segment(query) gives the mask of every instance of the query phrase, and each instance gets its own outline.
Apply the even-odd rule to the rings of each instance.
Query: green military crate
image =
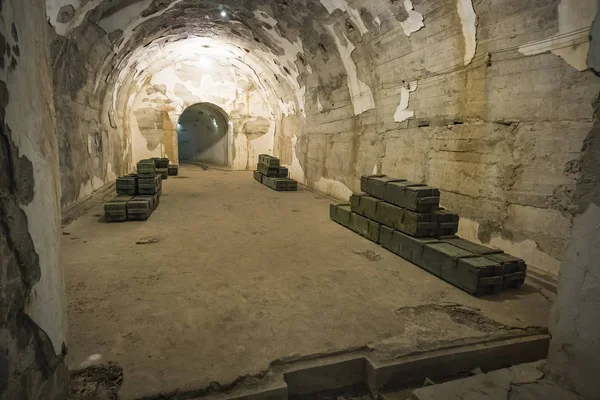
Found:
[[[135,197],[127,203],[127,220],[134,221],[144,221],[148,219],[156,207],[158,200],[158,196],[152,196],[143,195]]]
[[[432,213],[417,213],[385,202],[372,196],[361,194],[353,194],[351,200],[352,211],[371,219],[379,223],[393,228],[407,234],[417,237],[431,237],[436,236],[438,225]]]
[[[160,169],[168,169],[169,167],[169,159],[167,158],[158,158],[156,162],[157,168]]]
[[[351,214],[352,214],[350,205],[348,204],[335,205],[331,204],[330,207],[330,218],[334,221],[348,228],[350,224]]]
[[[449,236],[454,236],[458,232],[459,220],[459,216],[456,214],[443,209],[438,210],[434,211],[434,217],[438,224],[437,231],[436,235],[440,237]]]
[[[151,157],[153,158],[149,158],[155,163],[155,167],[158,168],[159,168],[159,162],[160,158],[158,157]]]
[[[455,269],[442,271],[442,278],[447,281],[471,294],[480,295],[491,293],[499,293],[503,288],[503,268],[500,264],[481,256],[476,257],[460,258]]]
[[[383,175],[366,176],[366,180],[363,185],[363,180],[361,177],[361,189],[372,196],[383,200],[386,192],[387,184],[394,182],[402,182],[407,181],[403,179],[393,178]]]
[[[287,191],[297,191],[298,189],[298,182],[295,180],[288,178],[286,178],[287,184],[286,192]]]
[[[178,176],[179,166],[176,164],[170,164],[168,168],[168,175],[171,176]]]
[[[405,182],[389,182],[385,187],[385,194],[383,198],[387,202],[412,211],[421,212],[431,212],[439,208],[440,198],[440,193],[438,189],[430,187],[426,185],[403,181]]]
[[[262,183],[271,188],[277,191],[297,191],[297,182],[293,180],[286,178],[277,178],[265,176],[263,175],[262,179]]]
[[[389,250],[397,254],[407,260],[419,266],[422,265],[424,253],[424,246],[428,244],[440,243],[440,241],[434,238],[418,238],[408,235],[397,230],[393,230],[393,233]]]
[[[138,177],[153,177],[157,174],[155,161],[151,159],[146,159],[139,161],[137,164],[137,171]]]
[[[169,174],[168,172],[168,168],[157,168],[156,171],[157,174],[161,176],[163,180],[169,179],[168,178]]]
[[[350,199],[350,203],[353,211],[370,219],[376,220],[377,207],[381,200],[371,196],[364,194],[353,194]]]
[[[260,156],[259,154],[259,164],[261,164],[267,167],[268,168],[278,168],[280,165],[280,160],[276,157],[265,154],[261,154]]]
[[[277,177],[282,178],[288,178],[289,176],[289,172],[288,168],[284,167],[279,167]]]
[[[476,257],[473,253],[467,251],[443,242],[425,245],[420,267],[430,272],[439,277],[441,277],[445,274],[449,274],[456,268],[459,258],[468,257]]]
[[[350,218],[350,223],[349,228],[367,239],[379,244],[379,235],[381,224],[371,220],[356,213],[352,212]]]
[[[278,177],[279,171],[279,167],[269,167],[263,164],[259,163],[257,166],[257,170],[263,175],[268,177],[272,177],[274,178]]]
[[[372,178],[382,178],[387,176],[385,175],[380,174],[378,175],[361,176],[361,180],[360,181],[361,184],[360,188],[362,192],[367,193],[368,193],[369,187],[369,179]]]
[[[489,254],[485,256],[487,258],[502,265],[504,268],[504,289],[511,288],[520,288],[523,284],[526,278],[526,273],[527,267],[525,262],[521,259],[505,253],[500,253],[496,254]]]
[[[449,243],[455,246],[471,252],[475,254],[484,256],[494,254],[498,254],[503,253],[503,251],[478,244],[472,242],[461,238],[455,237],[457,238],[445,239],[444,238],[444,242]]]
[[[121,177],[117,178],[116,183],[116,190],[117,194],[122,195],[129,195],[133,196],[133,195],[137,194],[138,182],[138,177],[134,175],[128,175]]]
[[[263,175],[258,171],[254,171],[253,174],[254,179],[260,183],[262,183],[263,179]]]
[[[105,221],[110,222],[122,222],[127,220],[127,205],[129,201],[133,199],[133,196],[123,195],[118,195],[104,205],[105,217]]]
[[[138,193],[141,195],[152,195],[156,194],[160,192],[162,179],[161,176],[156,176],[152,178],[138,178]]]

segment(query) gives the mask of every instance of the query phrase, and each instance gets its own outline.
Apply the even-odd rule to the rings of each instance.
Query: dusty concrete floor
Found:
[[[398,352],[432,348],[442,342],[485,339],[491,335],[501,335],[511,327],[546,326],[549,306],[546,299],[530,287],[485,298],[472,297],[329,220],[329,199],[305,189],[295,193],[277,193],[255,182],[249,172],[204,171],[196,166],[183,166],[179,177],[166,180],[160,206],[147,222],[112,224],[100,223],[101,205],[64,228],[62,255],[68,296],[69,364],[74,369],[96,362],[116,361],[124,370],[124,381],[120,394],[123,400],[177,390],[188,390],[232,383],[239,376],[259,374],[277,360],[342,351],[366,346]],[[135,242],[150,235],[159,239],[157,243],[140,245]]]

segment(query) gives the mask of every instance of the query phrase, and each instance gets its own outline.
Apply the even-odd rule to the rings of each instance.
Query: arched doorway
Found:
[[[180,162],[203,162],[220,166],[226,166],[229,164],[228,153],[228,141],[229,119],[227,113],[219,107],[211,103],[199,103],[186,108],[179,118],[177,128],[178,139],[179,159]]]

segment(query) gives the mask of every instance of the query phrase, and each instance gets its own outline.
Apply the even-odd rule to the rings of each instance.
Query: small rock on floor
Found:
[[[159,242],[160,240],[159,238],[152,236],[148,236],[150,237],[144,237],[135,242],[139,245],[151,244]]]

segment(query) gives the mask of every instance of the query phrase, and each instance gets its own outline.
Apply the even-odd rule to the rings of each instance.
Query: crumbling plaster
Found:
[[[62,399],[66,397],[68,374],[64,361],[66,346],[65,296],[58,244],[60,235],[60,189],[58,144],[56,139],[46,31],[44,2],[40,0],[5,0],[0,5],[0,39],[3,51],[0,55],[0,367],[0,399],[27,398]]]

